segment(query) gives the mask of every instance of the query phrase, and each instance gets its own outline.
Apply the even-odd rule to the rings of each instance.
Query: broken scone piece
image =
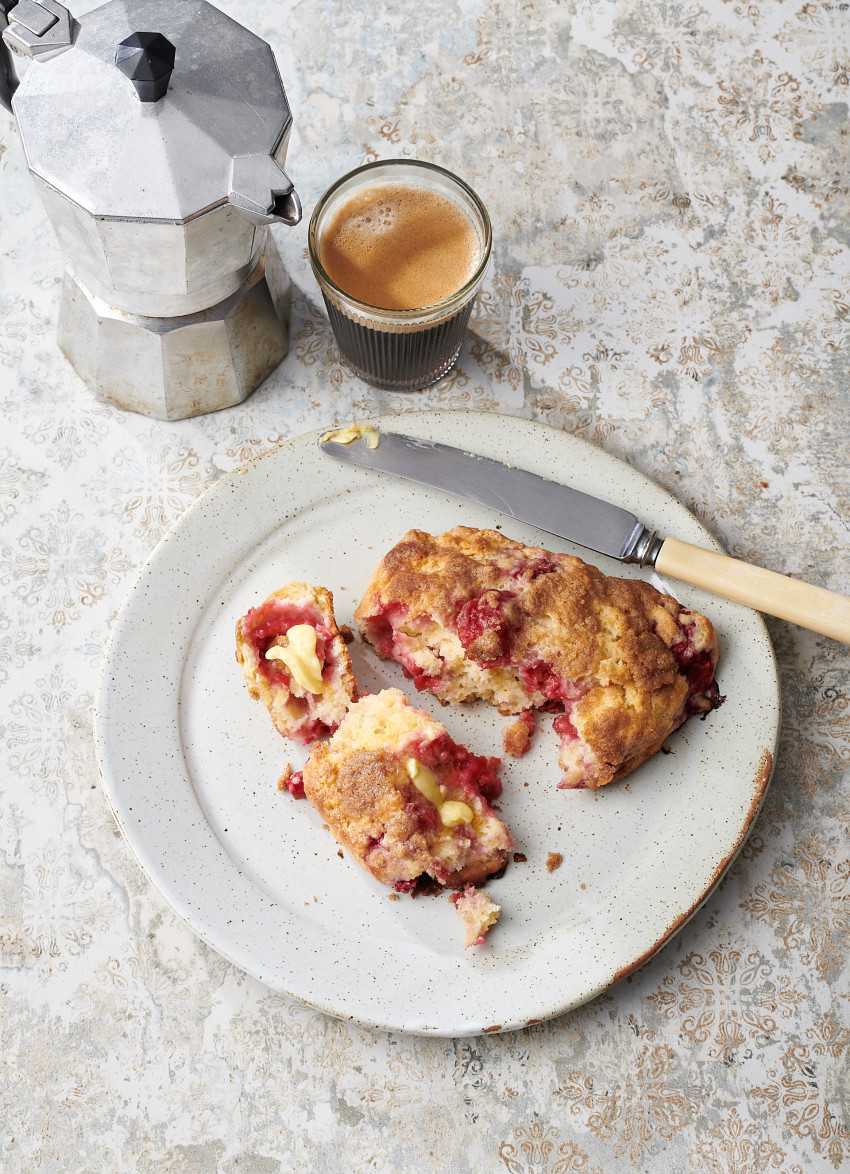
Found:
[[[690,715],[705,713],[721,702],[714,676],[719,646],[711,622],[641,579],[609,577],[578,558],[522,545],[495,531],[460,526],[438,537],[413,529],[382,559],[355,614],[363,635],[382,656],[398,660],[417,687],[453,704],[482,698],[508,715],[535,708],[558,712],[553,726],[560,739],[561,787],[598,787],[626,775],[660,748],[662,741]]]
[[[518,718],[503,729],[502,734],[502,742],[504,753],[512,757],[522,757],[530,748],[532,739],[535,729],[535,718],[533,709],[526,709],[521,712]]]
[[[330,742],[314,744],[303,772],[304,793],[338,840],[374,878],[400,892],[409,892],[425,877],[452,888],[478,883],[504,867],[513,844],[509,831],[487,802],[499,796],[502,786],[495,772],[500,760],[472,754],[452,740],[444,727],[424,712],[409,705],[400,690],[391,689],[360,698],[351,708]]]
[[[461,918],[465,929],[464,948],[484,944],[487,933],[497,921],[500,913],[500,907],[491,901],[485,894],[471,885],[467,885],[459,892],[453,894],[450,898]]]
[[[266,706],[277,730],[285,737],[306,744],[335,730],[344,717],[349,705],[357,696],[357,688],[345,642],[334,619],[332,594],[324,588],[294,581],[273,594],[239,620],[236,626],[236,656],[243,669],[249,692]]]

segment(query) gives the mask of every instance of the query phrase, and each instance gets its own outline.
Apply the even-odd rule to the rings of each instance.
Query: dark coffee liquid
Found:
[[[342,358],[358,377],[376,388],[407,391],[426,387],[440,379],[453,365],[461,348],[473,303],[472,299],[454,315],[429,328],[395,333],[371,328],[348,317],[337,309],[335,305],[325,298],[330,321]]]

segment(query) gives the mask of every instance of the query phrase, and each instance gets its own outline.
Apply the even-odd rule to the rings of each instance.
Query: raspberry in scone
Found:
[[[239,620],[236,626],[236,658],[242,667],[250,694],[265,704],[276,728],[283,736],[304,744],[332,733],[343,719],[350,703],[357,698],[357,688],[345,642],[335,622],[332,594],[324,588],[294,581],[273,594]]]
[[[359,699],[328,743],[315,743],[303,772],[304,793],[337,839],[374,878],[400,892],[411,891],[422,877],[452,888],[478,883],[504,867],[513,844],[509,831],[487,802],[499,796],[502,787],[497,775],[498,759],[476,756],[454,742],[442,725],[408,703],[400,691],[391,689]]]
[[[553,725],[561,738],[559,758],[563,787],[598,787],[624,776],[658,750],[665,738],[693,713],[705,713],[720,702],[714,676],[719,647],[710,621],[640,579],[610,577],[575,557],[524,546],[495,531],[458,527],[438,537],[412,529],[377,566],[355,615],[363,635],[382,656],[397,660],[417,686],[452,704],[481,698],[510,715],[534,707],[559,712]]]

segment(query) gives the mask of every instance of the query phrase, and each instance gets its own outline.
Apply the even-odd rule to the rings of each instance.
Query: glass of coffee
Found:
[[[420,389],[438,381],[453,366],[459,352],[475,297],[483,281],[491,249],[492,232],[487,211],[474,191],[455,175],[437,165],[411,160],[389,160],[367,164],[344,176],[328,189],[315,208],[309,228],[310,258],[343,360],[362,379],[376,388],[406,391]]]

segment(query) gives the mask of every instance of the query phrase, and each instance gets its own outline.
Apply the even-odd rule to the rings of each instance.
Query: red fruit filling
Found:
[[[471,658],[483,666],[506,663],[508,659],[506,646],[507,626],[502,600],[514,597],[508,593],[495,590],[489,590],[469,601],[460,609],[455,622],[457,634],[464,649]]]
[[[532,560],[519,560],[509,573],[512,579],[522,579],[528,581],[532,581],[544,574],[554,573],[560,569],[560,561],[549,557],[543,556]]]
[[[445,684],[444,680],[439,677],[429,676],[414,665],[409,667],[402,662],[402,665],[405,675],[413,681],[415,688],[419,691],[430,691],[435,692],[439,691],[440,686]]]
[[[542,693],[545,698],[552,700],[563,700],[568,697],[571,691],[571,683],[566,682],[557,674],[553,672],[551,665],[541,660],[537,660],[519,667],[520,676],[526,688],[530,694],[537,692]]]
[[[407,614],[408,609],[405,605],[394,603],[382,608],[379,612],[369,617],[363,622],[368,628],[369,637],[381,657],[392,659],[395,655],[394,643],[395,631]]]
[[[563,739],[567,739],[574,741],[579,740],[579,734],[571,719],[570,715],[565,713],[556,717],[553,722],[553,730]]]
[[[681,640],[674,642],[670,648],[688,682],[688,691],[682,710],[682,721],[696,713],[704,714],[722,704],[723,699],[720,695],[718,685],[714,679],[715,663],[708,650],[696,650],[694,646],[693,624],[680,621]],[[687,616],[688,612],[683,612],[682,616]]]
[[[292,796],[297,799],[301,799],[305,798],[305,793],[303,783],[303,772],[299,771],[293,773],[287,781],[286,785],[287,789]]]
[[[290,736],[295,739],[306,745],[319,738],[324,738],[334,731],[327,723],[319,719],[315,719],[308,724],[303,724],[298,727],[297,731],[293,731]],[[296,698],[289,703],[291,704],[300,700]]]
[[[486,632],[499,629],[503,621],[503,616],[499,601],[499,592],[491,591],[469,601],[460,609],[456,622],[458,636],[465,649],[480,636]]]
[[[323,676],[330,671],[330,667],[324,663],[334,634],[317,610],[272,598],[247,613],[242,622],[242,634],[254,649],[258,664],[258,671],[270,685],[289,686],[290,677],[283,662],[276,660],[266,660],[266,652],[277,638],[285,635],[291,627],[301,624],[308,624],[317,631],[316,654],[323,666]]]

